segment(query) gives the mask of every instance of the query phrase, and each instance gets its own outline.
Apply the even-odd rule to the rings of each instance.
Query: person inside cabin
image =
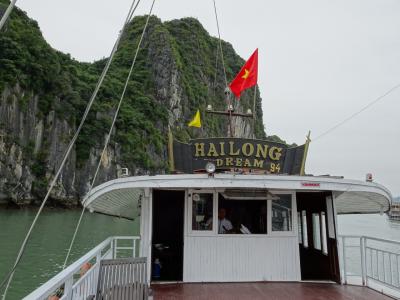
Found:
[[[220,234],[224,234],[231,233],[233,229],[232,223],[227,219],[226,218],[226,209],[224,208],[220,208],[218,212],[218,233]]]

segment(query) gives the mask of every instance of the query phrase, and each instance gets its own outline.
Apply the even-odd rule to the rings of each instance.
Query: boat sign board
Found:
[[[314,182],[302,182],[301,185],[303,187],[313,187],[320,188],[320,183]]]
[[[267,173],[280,174],[290,174],[299,175],[304,161],[305,145],[295,147],[291,147],[285,144],[264,140],[236,138],[204,138],[191,140],[189,143],[184,143],[174,140],[170,148],[170,158],[172,158],[174,168],[172,168],[174,172],[191,173],[199,172],[204,170],[207,162],[213,162],[218,170],[223,170],[239,169],[254,170],[262,170]]]

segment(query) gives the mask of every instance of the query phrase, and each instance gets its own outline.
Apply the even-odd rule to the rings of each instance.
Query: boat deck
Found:
[[[339,299],[344,300],[354,300],[369,299],[380,300],[393,299],[369,288],[356,286],[332,284],[328,283],[279,283],[264,282],[260,283],[216,283],[168,284],[152,284],[154,300],[171,299],[183,299],[187,300],[194,299],[198,300],[205,299],[216,299],[220,300],[229,299],[235,299],[246,300],[244,299],[283,300],[293,299],[300,300],[304,299],[311,300],[335,300]]]

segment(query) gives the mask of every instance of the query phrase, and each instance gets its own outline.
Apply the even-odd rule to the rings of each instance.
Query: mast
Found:
[[[212,106],[208,104],[206,112],[211,114],[222,115],[228,117],[228,134],[226,134],[230,137],[234,137],[233,117],[239,117],[254,118],[254,112],[252,112],[250,108],[247,112],[248,113],[243,113],[235,112],[235,109],[232,103],[231,91],[230,91],[229,87],[226,87],[225,92],[226,111],[219,111],[213,110]]]

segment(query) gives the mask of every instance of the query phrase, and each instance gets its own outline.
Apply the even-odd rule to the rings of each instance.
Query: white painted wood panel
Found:
[[[140,231],[140,252],[139,250],[140,257],[148,257],[147,264],[147,281],[150,282],[151,278],[151,262],[152,240],[152,190],[146,190],[141,204],[141,208]]]
[[[250,281],[298,281],[301,279],[300,270],[299,253],[297,236],[273,237],[253,236],[245,237],[241,235],[237,237],[231,235],[229,236],[185,236],[184,263],[184,282],[227,282]]]

